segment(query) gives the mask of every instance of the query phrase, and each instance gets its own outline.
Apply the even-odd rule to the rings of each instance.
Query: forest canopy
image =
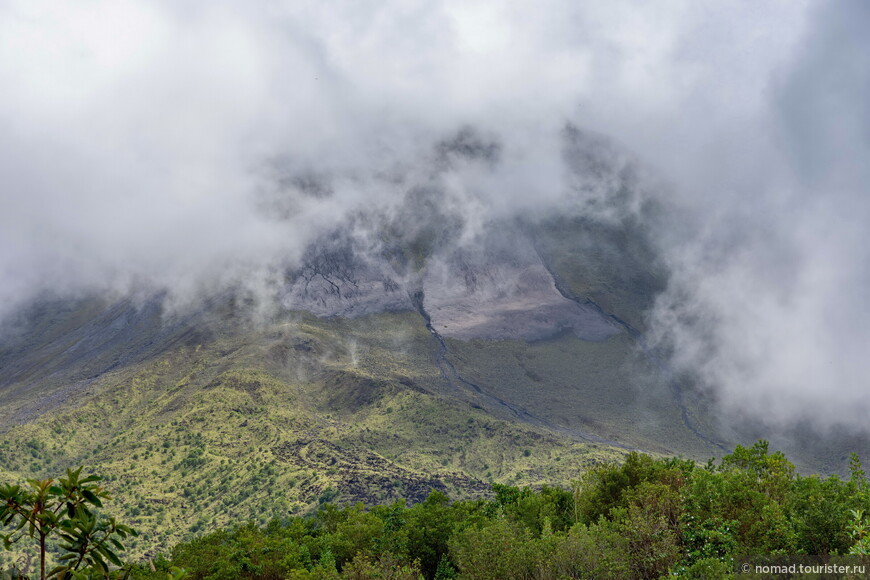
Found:
[[[632,451],[622,464],[602,463],[586,471],[570,489],[546,486],[536,489],[493,484],[491,498],[451,502],[445,494],[434,490],[423,502],[408,506],[403,499],[388,505],[336,505],[325,501],[313,514],[276,519],[263,526],[252,522],[206,533],[175,546],[170,552],[145,563],[129,564],[122,570],[132,578],[165,578],[171,574],[192,579],[329,579],[350,578],[439,579],[657,578],[665,576],[731,578],[738,558],[778,555],[834,556],[850,554],[867,557],[870,540],[864,514],[870,510],[870,487],[857,455],[852,455],[849,478],[801,476],[781,452],[770,452],[766,441],[760,441],[751,447],[739,446],[720,461],[701,466],[687,459],[653,457]]]

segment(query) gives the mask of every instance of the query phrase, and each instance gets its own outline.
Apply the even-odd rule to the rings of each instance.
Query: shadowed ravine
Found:
[[[448,348],[445,340],[435,329],[431,322],[431,318],[424,306],[424,293],[421,289],[409,294],[413,304],[423,319],[427,329],[433,337],[436,345],[435,360],[443,378],[451,387],[461,390],[471,390],[479,397],[485,400],[493,408],[504,408],[514,417],[526,423],[580,440],[592,443],[604,444],[628,450],[633,450],[630,446],[586,432],[555,424],[534,415],[523,408],[499,398],[487,392],[478,385],[464,378],[448,358]]]

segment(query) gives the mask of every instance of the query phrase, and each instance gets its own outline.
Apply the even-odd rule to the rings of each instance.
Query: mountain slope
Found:
[[[312,240],[299,261],[286,265],[274,286],[255,294],[241,286],[206,293],[190,307],[173,309],[171,295],[140,293],[139,297],[88,297],[75,300],[41,298],[3,329],[0,352],[0,466],[7,476],[50,476],[68,465],[85,464],[105,474],[125,516],[145,532],[133,549],[142,551],[168,545],[185,534],[242,519],[308,511],[324,499],[383,501],[401,497],[417,500],[436,488],[460,497],[485,493],[492,481],[524,485],[573,481],[590,463],[617,459],[633,448],[705,459],[722,450],[702,401],[672,377],[666,363],[644,343],[644,313],[668,280],[646,229],[640,225],[632,174],[587,151],[601,146],[572,133],[578,174],[591,175],[578,188],[605,181],[614,192],[601,219],[592,220],[583,204],[569,211],[501,217],[471,230],[438,181],[409,188],[401,204],[386,214],[377,209],[352,215],[345,224]],[[437,172],[459,163],[497,163],[497,150],[471,137],[439,148]],[[283,199],[273,202],[277,216]]]
[[[208,342],[179,345],[145,361],[107,371],[62,403],[18,424],[7,424],[0,443],[0,461],[6,478],[15,475],[50,476],[67,465],[82,463],[107,475],[119,510],[144,532],[134,549],[167,546],[190,531],[248,518],[258,519],[305,510],[322,498],[385,500],[400,497],[420,499],[432,489],[445,489],[458,496],[483,493],[494,480],[525,484],[570,480],[592,462],[618,457],[622,452],[603,445],[579,442],[536,426],[494,417],[481,407],[443,394],[448,390],[432,357],[431,337],[414,312],[356,319],[321,319],[297,313],[264,328],[215,335]],[[235,316],[226,309],[224,324]]]

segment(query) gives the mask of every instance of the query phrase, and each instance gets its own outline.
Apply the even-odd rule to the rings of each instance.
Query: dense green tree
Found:
[[[613,522],[603,521],[589,526],[577,524],[561,539],[552,556],[552,569],[557,578],[573,578],[587,580],[627,579],[631,577],[631,562],[628,541]]]
[[[533,536],[538,537],[543,529],[544,522],[548,521],[552,529],[558,531],[564,531],[568,529],[575,523],[574,506],[574,498],[571,492],[558,487],[553,487],[544,485],[541,490],[534,492],[529,488],[522,489],[504,485],[494,484],[493,489],[495,496],[495,501],[502,513],[514,520],[520,522],[531,531]]]
[[[853,543],[848,552],[853,555],[870,556],[870,525],[865,518],[863,510],[851,510],[852,520],[850,527],[850,537]]]
[[[244,578],[251,579],[283,579],[291,570],[311,567],[312,561],[309,545],[313,537],[311,521],[296,518],[285,526],[276,520],[271,521],[264,529],[252,523],[247,523],[230,530],[221,530],[178,545],[173,549],[171,561],[188,572],[188,578],[194,579],[227,580]]]
[[[449,540],[458,522],[458,511],[450,506],[449,498],[443,493],[434,491],[425,500],[409,509],[406,523],[408,555],[411,560],[419,562],[422,572],[429,578],[434,577],[440,563],[449,557]]]
[[[693,471],[693,462],[677,459],[660,460],[632,451],[621,466],[607,463],[597,465],[585,472],[575,486],[574,492],[576,520],[592,524],[602,517],[610,517],[613,509],[626,507],[628,499],[624,494],[644,482],[662,482],[677,488],[682,486],[687,475]]]
[[[796,550],[801,553],[813,554],[846,553],[852,544],[848,529],[852,518],[851,510],[858,507],[858,499],[850,485],[845,483],[835,476],[825,479],[815,476],[799,477],[793,482],[786,506],[794,528]]]
[[[456,562],[461,573],[460,577],[470,580],[504,580],[530,577],[533,569],[529,556],[530,534],[526,528],[503,517],[498,517],[485,525],[466,528],[451,539],[450,548],[452,559]]]
[[[375,560],[360,554],[342,571],[341,578],[349,580],[425,580],[416,562],[410,564],[403,562],[391,554],[387,553]]]
[[[625,491],[626,507],[614,510],[614,518],[619,524],[619,529],[623,537],[627,540],[633,578],[657,578],[663,575],[681,558],[681,522],[683,510],[679,490],[665,484],[645,481],[635,487]]]

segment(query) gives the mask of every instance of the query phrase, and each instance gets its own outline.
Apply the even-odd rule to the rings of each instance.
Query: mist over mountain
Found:
[[[307,5],[292,3],[186,5],[133,1],[119,3],[6,2],[0,10],[0,174],[3,178],[0,220],[0,335],[16,335],[23,307],[49,298],[126,301],[136,316],[157,316],[167,337],[177,321],[202,311],[206,302],[231,294],[247,301],[253,323],[265,323],[294,310],[353,319],[375,313],[424,312],[428,328],[444,339],[542,341],[563,333],[593,343],[634,330],[715,405],[725,425],[746,420],[770,430],[803,427],[852,435],[866,429],[869,333],[867,304],[870,201],[870,43],[860,24],[870,20],[870,8],[863,2],[665,3],[613,2],[593,7],[557,0],[534,4],[437,2]],[[576,295],[580,277],[598,274],[611,281],[612,294]],[[580,248],[595,256],[581,273],[558,261]],[[613,264],[608,272],[593,271],[591,264]],[[571,249],[556,247],[570,235]]]

